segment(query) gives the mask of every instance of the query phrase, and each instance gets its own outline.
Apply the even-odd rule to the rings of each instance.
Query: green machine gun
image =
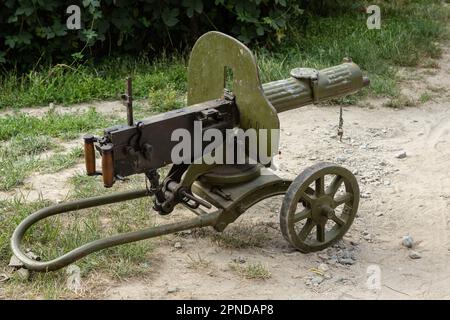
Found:
[[[294,68],[287,79],[261,84],[255,57],[246,46],[230,36],[217,32],[208,32],[198,39],[191,53],[188,69],[188,107],[167,112],[138,121],[133,120],[131,79],[124,97],[127,108],[127,124],[104,129],[104,137],[84,136],[86,170],[88,175],[102,175],[104,186],[111,187],[116,180],[135,174],[145,174],[148,184],[141,190],[126,191],[53,205],[31,214],[18,225],[11,238],[12,252],[28,269],[38,271],[51,271],[59,269],[91,253],[110,247],[190,229],[210,226],[220,232],[258,201],[274,196],[284,195],[280,211],[280,228],[284,237],[293,247],[305,253],[324,249],[343,237],[351,225],[358,209],[359,191],[357,180],[348,169],[329,163],[319,163],[307,168],[294,181],[281,178],[270,168],[272,157],[278,153],[277,132],[279,125],[278,113],[356,92],[370,83],[358,66],[348,59],[339,65],[321,70],[306,68]],[[154,210],[161,214],[170,214],[176,205],[181,204],[196,215],[191,219],[112,236],[90,242],[50,261],[36,261],[22,252],[21,243],[25,233],[32,225],[45,218],[58,214],[150,196],[154,197]],[[232,162],[203,162],[206,154],[216,156],[215,152],[208,152],[205,143],[200,143],[198,148],[191,144],[193,151],[180,153],[180,159],[174,162],[173,151],[177,144],[172,135],[178,128],[195,135],[196,123],[201,125],[201,134],[212,128],[221,133],[243,130],[254,130],[258,137],[256,142],[258,153],[256,157],[250,152],[250,147],[244,147],[244,163],[236,162],[236,155],[231,152]],[[224,90],[227,70],[232,71],[232,90]],[[171,165],[166,176],[162,180],[157,169]],[[101,172],[96,170],[96,150],[101,156]],[[233,137],[232,152],[240,142]],[[231,153],[227,150],[221,157],[225,158]],[[265,130],[270,132],[264,136],[258,134]],[[261,153],[269,161],[262,161]]]

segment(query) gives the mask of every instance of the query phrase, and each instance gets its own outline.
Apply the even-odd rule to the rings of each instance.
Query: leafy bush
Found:
[[[182,49],[207,30],[219,30],[233,35],[245,42],[262,40],[269,43],[282,39],[285,34],[288,24],[303,13],[298,1],[276,0],[116,0],[5,0],[0,11],[0,62],[4,68],[17,67],[19,71],[44,62],[52,64],[120,53],[157,52],[167,49]],[[81,8],[81,30],[68,30],[66,22],[71,15],[66,13],[67,7],[75,4]]]

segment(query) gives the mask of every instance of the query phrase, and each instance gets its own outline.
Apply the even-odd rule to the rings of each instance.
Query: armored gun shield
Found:
[[[258,131],[262,129],[267,129],[267,156],[271,157],[278,152],[278,142],[271,140],[279,137],[270,137],[271,129],[279,129],[279,121],[276,110],[265,96],[259,76],[259,71],[254,55],[246,46],[234,38],[219,32],[212,32],[207,33],[198,39],[194,46],[190,57],[188,71],[188,106],[210,100],[222,98],[224,92],[226,67],[232,71],[232,88],[239,114],[239,127],[243,129],[254,129]]]

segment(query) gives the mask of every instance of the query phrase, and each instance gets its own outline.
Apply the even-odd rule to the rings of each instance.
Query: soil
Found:
[[[281,202],[280,197],[257,204],[249,210],[225,231],[230,237],[245,238],[251,245],[224,246],[210,229],[182,233],[157,240],[155,251],[149,256],[148,265],[152,272],[150,276],[117,280],[101,280],[101,285],[92,297],[111,299],[321,299],[450,299],[450,122],[450,47],[444,47],[444,53],[437,69],[403,69],[403,93],[415,101],[426,91],[432,99],[416,106],[394,109],[383,106],[384,99],[366,99],[358,106],[343,107],[344,133],[342,143],[337,136],[339,106],[310,106],[280,114],[282,132],[279,173],[293,178],[308,166],[321,161],[335,162],[352,170],[360,183],[361,199],[357,218],[344,239],[333,247],[318,253],[303,254],[292,249],[280,234],[278,213]],[[47,198],[64,199],[64,180],[79,167],[62,173],[33,177],[33,188],[41,190]],[[247,279],[233,268],[235,261],[242,267],[254,263],[261,263],[272,275],[267,279]],[[181,208],[168,217],[158,217],[158,222],[167,222],[191,216],[189,212]],[[413,249],[402,246],[402,238],[409,234],[414,240]],[[379,288],[368,286],[374,272],[380,276]],[[317,273],[318,268],[326,271],[324,276]],[[91,278],[84,285],[95,286]],[[411,258],[413,251],[419,255],[419,259]],[[47,190],[59,190],[51,195]],[[399,153],[406,153],[406,157],[399,157]]]

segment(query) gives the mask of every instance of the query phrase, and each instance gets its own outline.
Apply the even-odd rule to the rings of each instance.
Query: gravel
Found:
[[[402,241],[402,245],[408,248],[412,248],[414,244],[414,242],[413,238],[409,235],[405,235],[404,237],[403,235]]]

